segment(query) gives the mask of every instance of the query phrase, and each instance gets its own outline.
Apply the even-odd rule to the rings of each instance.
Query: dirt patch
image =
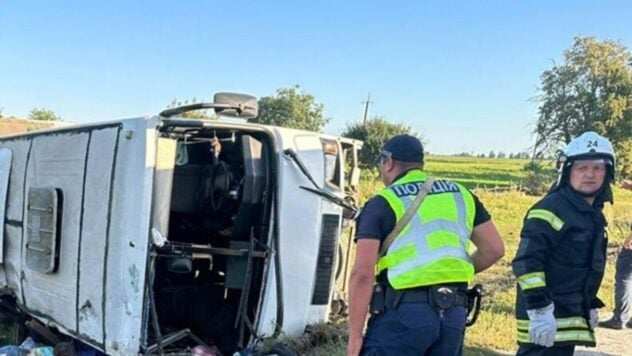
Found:
[[[601,355],[605,356],[614,355],[632,355],[632,349],[630,346],[630,340],[632,340],[632,329],[615,330],[603,328],[597,328],[596,332],[597,340],[597,347],[591,348],[580,347],[576,349],[575,355],[586,356],[594,356]]]
[[[0,136],[14,134],[48,128],[55,126],[56,123],[52,122],[45,122],[14,118],[2,118],[0,121]]]

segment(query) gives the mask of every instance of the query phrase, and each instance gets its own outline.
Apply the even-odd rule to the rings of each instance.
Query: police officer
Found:
[[[461,185],[447,181],[435,181],[419,207],[403,230],[395,238],[383,257],[378,258],[378,252],[385,239],[403,217],[421,189],[427,189],[430,184],[423,185],[429,177],[422,171],[424,154],[421,142],[413,136],[399,135],[386,142],[377,160],[381,178],[386,187],[366,203],[357,220],[356,245],[356,256],[350,279],[349,328],[348,355],[457,355],[461,353],[466,319],[467,285],[477,273],[486,269],[504,255],[504,244],[488,213],[478,199]],[[372,315],[363,340],[363,330],[370,302]],[[471,241],[478,248],[471,254],[467,253]]]
[[[607,236],[605,232],[606,221],[602,211],[605,202],[612,202],[612,192],[610,186],[614,179],[615,165],[615,155],[609,141],[594,132],[586,132],[570,142],[559,157],[558,164],[559,174],[557,182],[546,196],[529,209],[524,220],[519,247],[512,265],[517,281],[516,311],[519,349],[517,355],[573,355],[575,345],[596,346],[594,328],[599,320],[596,309],[605,305],[596,297],[603,276],[606,259]]]

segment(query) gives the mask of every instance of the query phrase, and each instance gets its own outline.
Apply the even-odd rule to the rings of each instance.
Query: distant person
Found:
[[[605,229],[607,223],[602,210],[605,202],[612,202],[611,184],[615,173],[615,155],[609,141],[594,132],[587,132],[569,142],[558,160],[559,173],[558,180],[549,193],[529,210],[524,220],[519,247],[512,264],[513,270],[518,282],[516,304],[518,355],[573,355],[576,345],[596,346],[594,329],[598,322],[598,314],[596,309],[605,306],[596,296],[601,283],[606,260],[607,237]]]
[[[392,137],[384,146],[376,160],[382,180],[386,187],[366,203],[357,220],[356,257],[350,278],[349,331],[348,355],[460,355],[462,351],[466,319],[467,297],[467,284],[473,279],[475,274],[488,268],[504,255],[504,244],[488,213],[476,196],[459,184],[447,181],[433,181],[422,171],[424,155],[422,144],[417,138],[406,135]],[[363,330],[369,308],[372,315],[363,339]],[[468,254],[470,240],[477,248],[475,252]],[[411,217],[408,223],[403,224],[407,211]],[[414,209],[416,199],[422,203]]]
[[[632,319],[628,319],[630,316],[630,308],[632,304],[632,231],[625,240],[621,250],[618,255],[616,263],[615,282],[614,305],[613,316],[608,320],[599,323],[599,326],[612,329],[622,329],[624,324],[628,328],[632,328]],[[632,190],[632,182],[628,181],[624,181],[621,186],[624,189]]]

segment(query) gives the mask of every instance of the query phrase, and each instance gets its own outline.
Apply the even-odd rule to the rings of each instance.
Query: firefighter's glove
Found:
[[[589,321],[591,329],[593,329],[594,330],[597,326],[599,322],[599,315],[597,309],[591,309],[590,312],[590,319]]]
[[[532,343],[546,347],[550,347],[554,345],[557,328],[557,323],[554,314],[554,304],[552,303],[547,306],[539,309],[532,309],[527,311],[530,320],[529,327],[529,339]]]

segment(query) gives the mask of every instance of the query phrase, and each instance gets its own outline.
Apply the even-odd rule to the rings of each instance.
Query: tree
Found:
[[[400,123],[392,123],[382,116],[375,116],[367,121],[366,124],[359,122],[348,123],[344,131],[341,135],[345,137],[361,140],[365,143],[359,153],[359,159],[361,166],[365,168],[373,166],[373,161],[378,155],[385,142],[392,137],[401,134],[408,134],[422,138],[412,131],[410,126]]]
[[[586,131],[593,130],[605,136],[612,142],[619,157],[620,167],[626,166],[625,170],[629,175],[632,162],[632,55],[621,43],[609,40],[599,42],[593,37],[576,37],[572,47],[564,52],[564,63],[559,65],[555,64],[541,75],[541,82],[537,123],[534,133],[537,137],[536,147],[540,154],[551,152],[561,143],[566,144],[573,138]]]
[[[330,119],[325,117],[323,113],[323,105],[316,102],[314,96],[300,90],[299,84],[289,88],[281,88],[277,90],[276,95],[272,96],[263,97],[258,101],[259,109],[258,119],[260,123],[298,129],[320,132]]]
[[[488,155],[489,158],[496,158],[496,153],[492,150],[491,150]]]
[[[55,115],[55,114],[52,110],[48,110],[43,108],[35,108],[29,113],[28,117],[30,120],[45,121],[60,121],[61,119],[59,116]]]
[[[217,119],[217,115],[211,111],[205,109],[203,110],[198,110],[185,112],[179,115],[182,117],[193,119],[202,119],[213,120]],[[181,101],[177,99],[173,99],[171,103],[167,107],[167,109],[175,108],[181,106],[195,104],[201,102],[194,98]]]

